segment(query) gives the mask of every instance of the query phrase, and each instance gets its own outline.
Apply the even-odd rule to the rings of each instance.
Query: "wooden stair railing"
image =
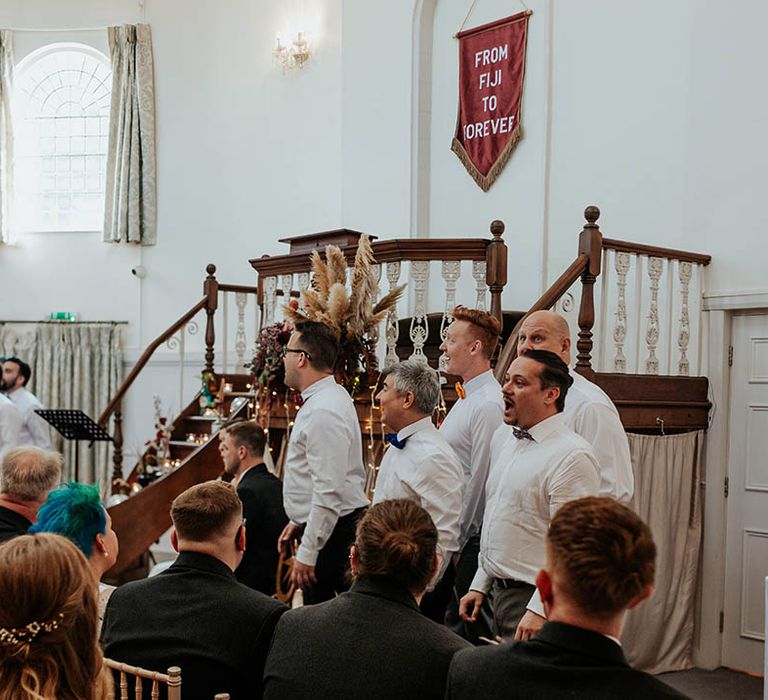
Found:
[[[258,288],[250,286],[225,284],[221,283],[215,278],[216,266],[209,263],[206,268],[207,275],[203,285],[204,296],[199,301],[149,344],[120,386],[96,422],[107,431],[110,417],[113,417],[113,472],[112,476],[113,488],[116,480],[123,478],[123,459],[122,448],[123,444],[121,404],[127,392],[150,360],[157,349],[185,327],[196,315],[204,309],[206,313],[205,348],[205,371],[214,372],[215,346],[216,337],[214,321],[215,313],[218,307],[219,294],[229,292],[258,295]]]
[[[601,272],[603,252],[609,250],[707,266],[712,258],[707,255],[611,239],[603,238],[597,223],[600,213],[597,206],[588,206],[584,213],[586,222],[579,236],[578,255],[574,261],[531,307],[519,321],[502,349],[495,370],[496,379],[502,381],[507,370],[517,354],[517,341],[520,328],[527,317],[535,311],[553,308],[576,282],[581,279],[581,300],[579,309],[576,371],[601,386],[616,404],[626,428],[646,432],[658,430],[660,425],[669,432],[707,427],[710,404],[707,398],[708,383],[705,377],[663,376],[602,372],[596,373],[592,365],[593,336],[592,332],[595,322],[594,285]]]

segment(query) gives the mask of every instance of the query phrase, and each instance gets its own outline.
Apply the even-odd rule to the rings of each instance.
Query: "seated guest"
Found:
[[[39,509],[37,522],[30,528],[29,533],[49,532],[64,536],[73,541],[88,559],[97,581],[116,563],[118,552],[118,540],[111,524],[111,517],[102,504],[97,485],[89,485],[71,482],[51,492],[45,504]],[[104,611],[108,598],[116,587],[103,583],[99,583],[99,621],[103,619]]]
[[[457,456],[446,440],[433,424],[431,418],[440,398],[440,387],[437,373],[426,364],[417,360],[406,360],[383,372],[383,387],[376,397],[380,406],[382,422],[397,434],[387,436],[390,443],[380,465],[373,502],[396,498],[410,498],[427,510],[438,531],[437,551],[439,560],[438,578],[442,577],[453,553],[458,552],[463,488],[463,471]]]
[[[631,510],[611,498],[591,496],[572,501],[562,506],[552,520],[546,539],[547,563],[537,576],[536,582],[548,620],[534,639],[465,651],[458,653],[451,665],[447,698],[605,698],[679,698],[684,696],[648,674],[632,669],[626,662],[619,639],[625,613],[652,594],[654,580],[656,550],[649,527]]]
[[[36,520],[39,508],[45,501],[50,491],[60,482],[61,474],[62,458],[60,454],[32,447],[12,449],[4,454],[0,471],[0,543],[25,533]]]
[[[418,605],[437,567],[436,549],[438,533],[428,513],[410,499],[383,501],[371,507],[358,523],[350,560],[354,582],[350,590],[330,601],[289,611],[280,619],[266,664],[264,697],[271,699],[359,698],[376,699],[440,699],[444,697],[447,668],[454,653],[471,645],[452,632],[420,614]]]
[[[268,471],[263,459],[265,444],[264,430],[253,420],[232,423],[219,433],[219,448],[224,464],[225,473],[234,478],[237,492],[243,504],[243,515],[247,523],[248,534],[243,558],[235,573],[240,582],[268,595],[274,595],[276,588],[276,573],[279,557],[275,544],[288,521],[283,506],[282,482]]]
[[[97,603],[95,580],[86,560],[73,543],[56,534],[21,535],[0,546],[0,667],[0,700],[101,700],[106,697],[106,676],[103,671],[102,654],[96,639]]]
[[[174,665],[181,667],[184,700],[210,700],[217,693],[229,693],[232,700],[261,698],[264,661],[277,620],[286,608],[280,603],[238,582],[233,574],[243,556],[245,541],[241,502],[231,486],[222,482],[205,482],[187,489],[173,501],[170,513],[174,526],[170,541],[179,552],[177,559],[167,570],[154,577],[120,586],[109,599],[102,629],[102,641],[107,658],[162,672]]]

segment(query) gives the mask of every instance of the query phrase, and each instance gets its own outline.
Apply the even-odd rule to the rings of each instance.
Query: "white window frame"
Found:
[[[75,50],[91,57],[103,65],[111,76],[110,59],[104,52],[93,46],[81,41],[55,41],[47,41],[41,46],[31,51],[15,64],[14,95],[12,99],[14,123],[14,149],[17,157],[20,149],[17,141],[23,132],[21,125],[24,98],[17,91],[20,82],[19,77],[33,65],[53,53],[70,50]],[[32,234],[101,233],[103,229],[103,220],[99,221],[98,226],[83,226],[81,221],[69,226],[34,227],[22,226],[24,219],[20,214],[21,207],[30,205],[24,203],[21,193],[17,192],[13,202],[12,219],[16,221],[15,228],[21,235]],[[100,171],[104,172],[106,168],[106,144],[96,157],[101,157]],[[95,155],[87,154],[85,144],[82,153],[74,153],[71,158],[82,156],[84,160]],[[106,131],[97,135],[101,142],[108,141],[108,121]],[[101,204],[103,213],[104,199],[104,183],[102,178],[100,195],[102,199]],[[82,173],[84,182],[87,176],[84,164]],[[70,196],[73,195],[70,181]],[[98,119],[103,119],[105,115],[101,114]],[[109,109],[107,101],[107,120]],[[61,194],[54,191],[54,196]],[[84,139],[89,136],[84,133]],[[16,165],[14,169],[16,175]]]

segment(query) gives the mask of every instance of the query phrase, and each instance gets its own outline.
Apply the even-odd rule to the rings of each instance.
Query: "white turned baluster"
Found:
[[[678,375],[688,376],[690,371],[689,362],[687,355],[687,351],[690,339],[690,324],[688,304],[689,294],[689,284],[692,277],[693,267],[691,262],[679,262],[679,278],[681,286],[682,305],[681,307],[680,324],[678,336],[678,346],[680,350],[680,357],[678,365]]]
[[[616,314],[616,324],[614,328],[613,334],[616,350],[614,361],[614,372],[626,372],[626,360],[623,349],[626,338],[627,332],[626,295],[626,277],[630,267],[630,254],[621,252],[616,254],[615,261],[615,268],[617,276],[618,300]]]
[[[246,371],[244,366],[245,362],[246,343],[245,320],[245,308],[247,304],[247,294],[242,292],[236,292],[235,297],[236,304],[238,311],[238,318],[236,332],[235,348],[237,358],[235,368],[235,373],[241,373]]]
[[[398,328],[398,318],[396,304],[388,311],[386,322],[386,332],[387,354],[385,360],[385,368],[393,367],[399,361],[396,351],[396,347],[399,333]],[[401,272],[401,264],[398,260],[397,262],[388,262],[386,268],[386,273],[390,293],[397,286]]]
[[[456,285],[461,273],[461,265],[460,261],[451,261],[443,260],[441,268],[442,276],[445,283],[446,299],[446,303],[441,322],[440,335],[442,341],[445,340],[447,328],[453,320],[452,312],[456,305]],[[439,360],[439,370],[445,373],[447,360],[445,353],[441,353]]]
[[[472,274],[476,284],[476,300],[475,307],[479,310],[487,310],[486,301],[487,288],[486,281],[486,263],[483,259],[482,261],[473,261],[472,270]]]
[[[649,257],[648,264],[648,273],[650,280],[650,285],[651,297],[646,334],[646,342],[648,350],[648,354],[645,365],[647,374],[656,375],[659,373],[659,363],[655,353],[659,338],[658,298],[659,282],[663,269],[663,259],[658,257]]]
[[[429,278],[429,261],[411,261],[411,277],[414,283],[415,303],[414,311],[411,320],[409,335],[414,348],[410,357],[426,363],[427,359],[423,351],[428,335],[425,294],[426,290],[426,284]]]
[[[277,280],[277,276],[269,276],[264,278],[263,287],[265,312],[264,314],[263,325],[266,326],[274,323],[275,319],[276,298]]]
[[[293,273],[289,274],[285,274],[281,275],[280,280],[280,288],[283,294],[283,299],[285,304],[289,303],[290,299],[290,294],[293,287]],[[283,311],[281,314],[282,318],[285,318],[285,314]],[[282,304],[281,306],[281,312],[282,310]]]
[[[310,284],[310,272],[302,272],[297,274],[297,280],[298,290],[301,291],[309,288]]]

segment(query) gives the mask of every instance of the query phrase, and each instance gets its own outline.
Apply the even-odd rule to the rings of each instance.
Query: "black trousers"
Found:
[[[480,544],[480,535],[478,534],[467,541],[461,553],[456,569],[454,585],[451,598],[449,602],[445,616],[445,623],[450,629],[475,645],[482,644],[479,638],[483,637],[492,639],[493,610],[491,600],[487,597],[474,623],[465,622],[459,616],[459,601],[467,593],[478,568],[478,559]]]
[[[363,507],[339,518],[330,537],[319,554],[315,566],[316,584],[310,588],[303,591],[303,598],[304,604],[316,604],[333,598],[350,587],[350,582],[347,576],[349,551],[350,547],[354,542],[356,526],[359,519],[365,512],[367,508]]]

